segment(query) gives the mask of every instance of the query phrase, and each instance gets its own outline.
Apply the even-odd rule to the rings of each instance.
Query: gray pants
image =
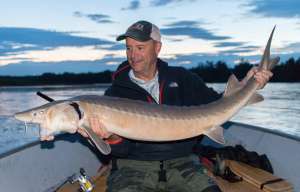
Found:
[[[107,182],[108,192],[151,192],[155,191],[160,192],[166,191],[167,192],[184,192],[219,191],[210,178],[205,173],[203,168],[195,156],[167,160],[162,162],[158,161],[142,161],[119,159],[117,161],[117,165],[118,169],[111,172]]]

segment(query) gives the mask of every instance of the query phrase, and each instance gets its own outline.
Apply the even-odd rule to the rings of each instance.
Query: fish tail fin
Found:
[[[216,126],[208,130],[205,134],[207,136],[214,141],[223,145],[225,144],[225,141],[223,133],[223,128],[220,126]]]
[[[259,68],[265,69],[267,70],[271,70],[279,61],[279,57],[273,58],[275,59],[270,59],[270,52],[271,44],[273,36],[274,30],[275,32],[276,25],[274,26],[269,38],[263,54],[263,56],[260,63]]]

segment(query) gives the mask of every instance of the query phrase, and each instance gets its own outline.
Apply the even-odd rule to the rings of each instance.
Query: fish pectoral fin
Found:
[[[223,128],[220,126],[216,126],[210,129],[205,133],[204,134],[214,141],[223,145],[225,144],[225,141],[223,133]]]
[[[239,81],[233,73],[229,78],[224,92],[223,96],[226,97],[231,95],[237,92],[242,88],[243,88],[243,84],[240,82]]]
[[[256,93],[252,96],[251,97],[248,102],[247,105],[255,104],[256,103],[260,102],[264,100],[264,97],[260,94]]]
[[[80,126],[85,130],[89,137],[92,141],[98,150],[105,155],[107,155],[111,153],[111,148],[109,144],[107,143],[101,138],[97,135],[96,134],[91,128],[85,125]]]

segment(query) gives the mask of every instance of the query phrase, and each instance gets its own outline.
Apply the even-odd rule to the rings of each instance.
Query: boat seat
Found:
[[[230,182],[225,180],[218,176],[214,176],[210,171],[209,174],[219,186],[223,192],[236,192],[240,191],[247,192],[264,192],[262,191],[269,192],[292,192],[293,188],[291,184],[285,180],[282,179],[273,175],[272,174],[261,169],[256,168],[243,163],[231,160],[225,160],[225,165],[229,167],[232,172],[241,178],[241,181],[234,182]]]

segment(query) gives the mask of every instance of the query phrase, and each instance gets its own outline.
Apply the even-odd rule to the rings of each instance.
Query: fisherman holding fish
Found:
[[[111,86],[106,90],[105,95],[114,97],[118,97],[144,101],[152,103],[177,106],[189,106],[206,104],[217,100],[223,96],[207,86],[200,77],[181,67],[174,67],[170,66],[164,61],[158,58],[162,45],[160,32],[158,26],[146,21],[138,21],[129,27],[125,33],[117,37],[117,41],[126,40],[126,48],[127,60],[121,64],[113,75],[113,81]],[[108,191],[120,191],[124,192],[143,191],[172,191],[189,192],[198,191],[207,192],[220,190],[205,173],[204,169],[197,159],[193,151],[201,141],[201,136],[183,140],[167,142],[147,142],[128,139],[113,135],[108,138],[107,142],[111,145],[112,169],[107,182]],[[264,69],[259,71],[254,67],[249,71],[247,75],[241,82],[245,82],[253,76],[261,89],[268,81],[272,75],[271,71]],[[90,117],[89,122],[94,132],[101,138],[107,138],[109,135],[101,122],[96,118]],[[78,130],[83,136],[88,136],[82,128]]]

